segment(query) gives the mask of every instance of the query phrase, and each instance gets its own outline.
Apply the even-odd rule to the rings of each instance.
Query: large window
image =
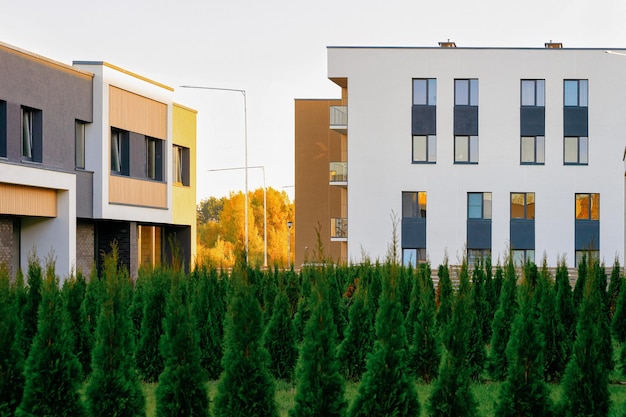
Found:
[[[545,80],[521,80],[521,106],[530,106],[545,107]]]
[[[189,148],[184,147],[175,145],[173,147],[173,182],[178,185],[189,186],[189,170],[190,172],[189,163]]]
[[[120,129],[112,128],[111,131],[111,172],[117,174],[126,176],[130,175],[129,166],[129,132]]]
[[[511,219],[531,220],[535,220],[535,193],[511,193]]]
[[[153,180],[162,181],[162,141],[161,140],[149,137],[145,138],[146,149],[145,153],[146,157],[146,177]]]
[[[588,80],[564,80],[564,106],[569,107],[588,107]]]
[[[426,218],[426,192],[402,192],[402,218]]]
[[[545,136],[521,136],[521,164],[545,164]]]
[[[436,135],[413,135],[413,163],[436,163],[437,148]]]
[[[478,106],[478,79],[455,79],[455,106]]]
[[[564,137],[564,164],[581,165],[588,165],[588,137]]]
[[[85,123],[76,119],[75,124],[75,167],[81,169],[85,169]]]
[[[437,93],[436,84],[436,79],[413,79],[413,105],[423,105],[436,106],[436,97]]]
[[[488,192],[475,193],[468,193],[468,219],[492,219],[492,193]]]
[[[600,194],[596,193],[580,193],[575,195],[575,216],[576,220],[600,220]]]
[[[455,136],[455,142],[454,147],[455,157],[454,162],[457,163],[478,164],[478,136]]]

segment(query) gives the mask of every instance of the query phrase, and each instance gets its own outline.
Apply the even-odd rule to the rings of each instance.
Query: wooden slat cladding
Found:
[[[121,176],[109,175],[109,202],[113,204],[121,204],[139,206],[162,208],[167,208],[167,187],[165,183],[141,180]]]
[[[0,214],[47,217],[57,217],[57,195],[56,190],[52,189],[25,186],[19,185],[0,183]]]
[[[113,86],[109,86],[109,122],[111,126],[145,135],[163,140],[167,139],[167,105],[163,103],[129,92]]]

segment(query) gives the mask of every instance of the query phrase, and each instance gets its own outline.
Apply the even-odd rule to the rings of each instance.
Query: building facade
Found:
[[[30,255],[36,253],[39,258],[51,256],[55,259],[57,271],[63,277],[77,270],[87,273],[102,261],[102,254],[110,251],[114,242],[118,246],[121,262],[135,277],[140,265],[154,265],[178,258],[188,267],[195,253],[195,111],[173,103],[173,89],[105,62],[76,62],[71,67],[9,45],[0,44],[3,77],[0,81],[0,262],[8,265],[13,275],[19,268],[25,270]]]
[[[545,253],[549,265],[554,267],[562,256],[571,267],[587,251],[609,264],[617,257],[624,262],[625,234],[625,171],[624,167],[626,119],[624,103],[626,57],[600,49],[574,49],[551,43],[544,48],[458,48],[450,42],[438,48],[328,47],[328,77],[342,88],[342,96],[347,108],[347,157],[349,177],[347,184],[347,258],[358,263],[363,255],[384,260],[393,240],[394,223],[397,227],[397,241],[404,264],[428,260],[436,266],[447,257],[453,265],[466,255],[470,260],[489,255],[495,260],[508,256],[510,249],[518,262],[528,259],[540,262]],[[307,227],[297,218],[299,228]]]

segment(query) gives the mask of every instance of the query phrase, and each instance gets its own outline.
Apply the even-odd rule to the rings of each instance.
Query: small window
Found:
[[[111,131],[111,172],[120,175],[128,176],[130,172],[129,167],[129,132],[120,129],[112,128]]]
[[[403,248],[402,255],[403,266],[409,266],[409,265],[414,267],[418,264],[426,262],[426,250],[423,248]]]
[[[426,218],[426,192],[402,192],[402,218]]]
[[[522,267],[528,262],[535,263],[535,249],[515,250],[515,248],[512,252],[512,256],[515,267]]]
[[[478,106],[478,79],[455,79],[455,106]]]
[[[573,107],[588,107],[588,80],[564,80],[564,106]]]
[[[564,164],[579,165],[588,165],[588,137],[564,137]]]
[[[145,140],[146,148],[145,152],[146,158],[145,166],[146,170],[145,174],[147,178],[159,181],[162,181],[162,168],[161,164],[162,158],[162,142],[161,140],[149,137],[146,137]]]
[[[436,161],[437,148],[436,135],[414,135],[413,138],[413,163],[435,163]]]
[[[600,257],[599,252],[598,250],[576,250],[575,253],[575,267],[579,267],[578,266],[582,261],[584,257],[588,265],[590,262],[599,261]]]
[[[75,167],[81,169],[85,169],[85,123],[76,119],[75,124]]]
[[[575,195],[575,216],[576,220],[599,220],[600,214],[600,193],[580,193]]]
[[[437,93],[436,86],[436,79],[413,79],[413,105],[427,105],[432,106],[436,105],[436,97]]]
[[[478,164],[478,136],[455,136],[455,156],[454,163],[461,163]]]
[[[491,249],[468,249],[467,254],[468,266],[473,267],[477,262],[481,265],[485,265],[487,259],[491,257]]]
[[[511,193],[511,219],[526,220],[535,220],[535,193]]]
[[[482,193],[468,193],[468,219],[492,219],[492,193],[488,192]]]
[[[528,106],[545,107],[545,80],[521,80],[521,106]]]
[[[35,162],[42,162],[42,122],[41,111],[25,107],[21,107],[22,143],[22,159],[29,160]]]
[[[189,186],[189,148],[184,147],[175,145],[173,147],[173,182],[178,185]]]
[[[523,136],[521,139],[521,153],[520,160],[521,164],[531,164],[541,165],[545,163],[545,136]]]

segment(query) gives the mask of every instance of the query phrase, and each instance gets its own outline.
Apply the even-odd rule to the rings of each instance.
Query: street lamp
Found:
[[[291,266],[291,235],[290,231],[293,224],[292,220],[287,222],[288,230],[288,264],[290,268]]]
[[[236,167],[230,168],[212,169],[206,170],[209,172],[227,171],[234,170],[242,170],[255,169],[261,169],[263,174],[263,179],[264,211],[264,266],[266,269],[268,265],[267,262],[267,200],[266,198],[267,194],[267,190],[265,176],[265,166],[248,166],[246,167]],[[248,222],[247,211],[246,209],[246,223]],[[246,231],[246,241],[248,236],[247,233],[247,228]],[[246,208],[247,206],[247,197],[246,199]],[[246,251],[247,253],[247,246]]]
[[[246,262],[248,261],[249,239],[249,232],[248,230],[249,226],[248,203],[248,155],[247,120],[247,104],[246,91],[241,89],[221,88],[215,87],[182,85],[181,88],[196,89],[236,92],[242,93],[244,105],[244,134],[245,156],[245,164],[244,168],[245,172],[245,198],[244,202],[245,206],[244,210],[245,224],[245,256]]]

